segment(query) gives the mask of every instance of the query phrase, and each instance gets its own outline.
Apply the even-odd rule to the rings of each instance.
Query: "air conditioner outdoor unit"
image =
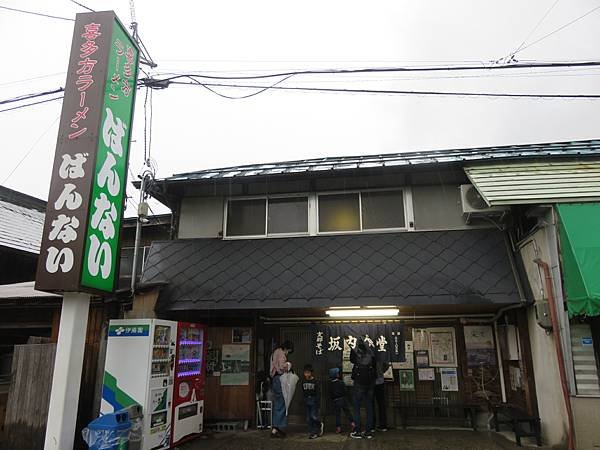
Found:
[[[460,186],[461,194],[461,201],[463,213],[467,221],[473,218],[485,216],[485,217],[496,216],[504,216],[507,212],[509,208],[508,206],[489,206],[473,185],[468,184]]]

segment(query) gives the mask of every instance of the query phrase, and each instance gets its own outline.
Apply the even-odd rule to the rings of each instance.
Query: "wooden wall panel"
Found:
[[[253,420],[254,412],[254,408],[255,366],[254,357],[256,342],[256,337],[253,329],[252,343],[250,344],[250,376],[248,386],[221,386],[220,382],[221,377],[211,376],[206,377],[205,400],[205,419],[210,420],[223,420],[242,419]],[[232,344],[232,329],[235,327],[209,327],[208,332],[207,341],[212,341],[212,348],[216,348],[220,350],[220,357],[222,357],[222,345]]]
[[[7,448],[14,450],[26,450],[43,448],[50,395],[56,348],[56,344],[34,344],[30,345],[16,345],[14,351],[11,378],[11,384],[8,397],[5,426]]]

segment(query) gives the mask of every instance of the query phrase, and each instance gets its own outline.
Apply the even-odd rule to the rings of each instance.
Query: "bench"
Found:
[[[462,411],[464,418],[468,419],[471,427],[474,431],[477,431],[476,418],[476,414],[479,408],[479,405],[465,403],[457,401],[452,402],[452,401],[441,402],[431,401],[430,402],[420,401],[407,403],[396,401],[394,406],[399,409],[403,428],[406,429],[409,416],[409,413],[414,412],[414,414],[409,417],[418,417],[416,414],[417,410],[430,410],[432,414],[428,417],[440,417],[440,412],[446,412],[449,419],[450,415],[450,411]]]
[[[500,425],[507,424],[511,426],[512,430],[515,434],[516,441],[518,446],[522,446],[521,441],[521,437],[535,437],[537,446],[541,446],[541,429],[539,417],[530,415],[525,411],[516,405],[505,403],[494,404],[490,403],[489,406],[493,415],[493,421],[496,431],[500,432]],[[523,424],[527,424],[528,430],[523,429]]]

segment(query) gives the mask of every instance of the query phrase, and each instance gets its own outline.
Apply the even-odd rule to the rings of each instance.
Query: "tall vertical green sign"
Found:
[[[126,192],[127,167],[135,97],[139,52],[131,38],[116,18],[113,23],[100,123],[98,134],[97,153],[90,200],[81,281],[83,287],[109,292],[114,290],[118,266],[120,230]]]
[[[36,289],[54,292],[113,292],[117,275],[119,252],[119,232],[125,196],[127,166],[140,50],[112,11],[77,13],[75,21],[61,115],[35,284]]]

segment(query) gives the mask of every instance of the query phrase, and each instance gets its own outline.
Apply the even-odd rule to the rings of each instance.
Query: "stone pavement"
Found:
[[[313,440],[308,440],[308,433],[299,431],[289,431],[287,439],[273,439],[269,437],[269,430],[259,431],[254,430],[225,433],[214,433],[180,446],[178,450],[201,450],[208,449],[231,450],[253,449],[335,450],[376,449],[447,450],[495,450],[518,449],[515,443],[501,434],[486,431],[476,432],[468,430],[442,429],[409,429],[407,430],[393,430],[383,433],[377,433],[372,440],[352,439],[346,434],[338,435],[332,432],[326,433],[320,438]],[[549,449],[549,447],[535,447],[534,442],[523,439],[524,448],[530,448]]]

